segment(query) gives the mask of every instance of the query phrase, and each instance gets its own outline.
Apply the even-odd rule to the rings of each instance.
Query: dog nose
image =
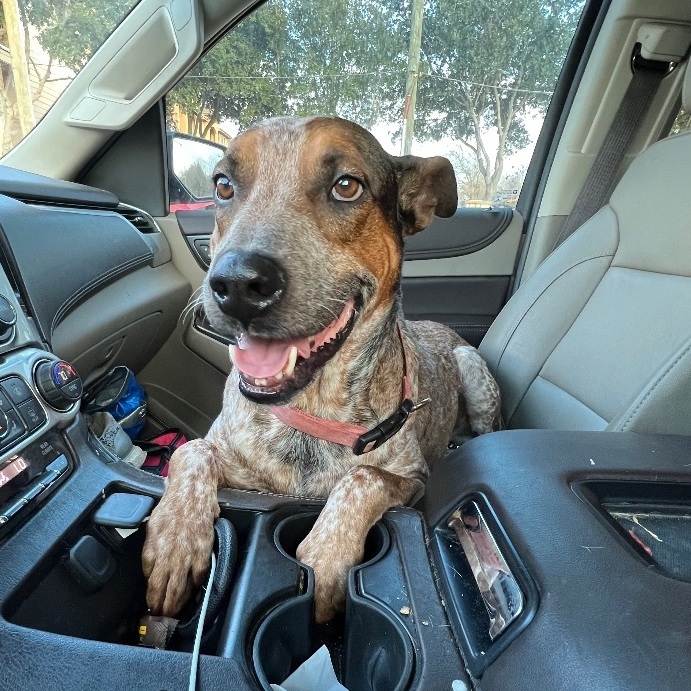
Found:
[[[274,260],[258,253],[236,252],[229,252],[219,257],[209,277],[209,284],[216,302],[224,314],[236,318],[245,326],[280,300],[284,293],[286,285],[286,277],[284,269]]]

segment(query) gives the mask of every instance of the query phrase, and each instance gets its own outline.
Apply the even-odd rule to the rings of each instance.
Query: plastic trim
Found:
[[[478,677],[497,659],[531,622],[539,606],[539,596],[537,587],[501,525],[486,496],[478,491],[460,496],[455,508],[433,528],[434,539],[430,543],[440,577],[440,586],[444,592],[448,615],[452,622],[468,668],[473,676]],[[465,617],[468,613],[468,599],[450,582],[451,574],[458,574],[449,558],[449,539],[456,540],[455,534],[448,526],[449,519],[456,509],[472,501],[476,502],[481,509],[488,528],[524,595],[524,605],[521,612],[502,634],[492,641],[480,641]]]

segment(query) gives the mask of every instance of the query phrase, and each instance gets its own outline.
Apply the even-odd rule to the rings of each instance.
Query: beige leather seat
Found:
[[[612,195],[609,203],[548,257],[505,306],[479,347],[503,390],[503,417],[508,428],[636,431],[691,434],[691,132],[665,139],[648,148],[633,162]],[[691,111],[691,69],[684,84],[684,107]]]

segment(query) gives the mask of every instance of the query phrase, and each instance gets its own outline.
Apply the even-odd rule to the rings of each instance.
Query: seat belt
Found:
[[[616,175],[651,105],[662,79],[671,72],[674,62],[643,59],[637,51],[631,61],[633,76],[597,155],[569,216],[561,230],[554,247],[555,249],[605,205],[609,198]]]

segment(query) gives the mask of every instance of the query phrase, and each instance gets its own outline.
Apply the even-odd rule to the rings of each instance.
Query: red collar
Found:
[[[418,409],[430,402],[431,398],[426,398],[416,404],[413,403],[408,374],[408,363],[400,325],[397,328],[402,349],[404,372],[402,386],[402,402],[394,413],[370,430],[360,425],[330,421],[309,414],[298,409],[284,406],[270,406],[269,410],[282,422],[287,426],[317,438],[352,448],[354,454],[361,455],[379,447],[401,429],[410,415]]]

